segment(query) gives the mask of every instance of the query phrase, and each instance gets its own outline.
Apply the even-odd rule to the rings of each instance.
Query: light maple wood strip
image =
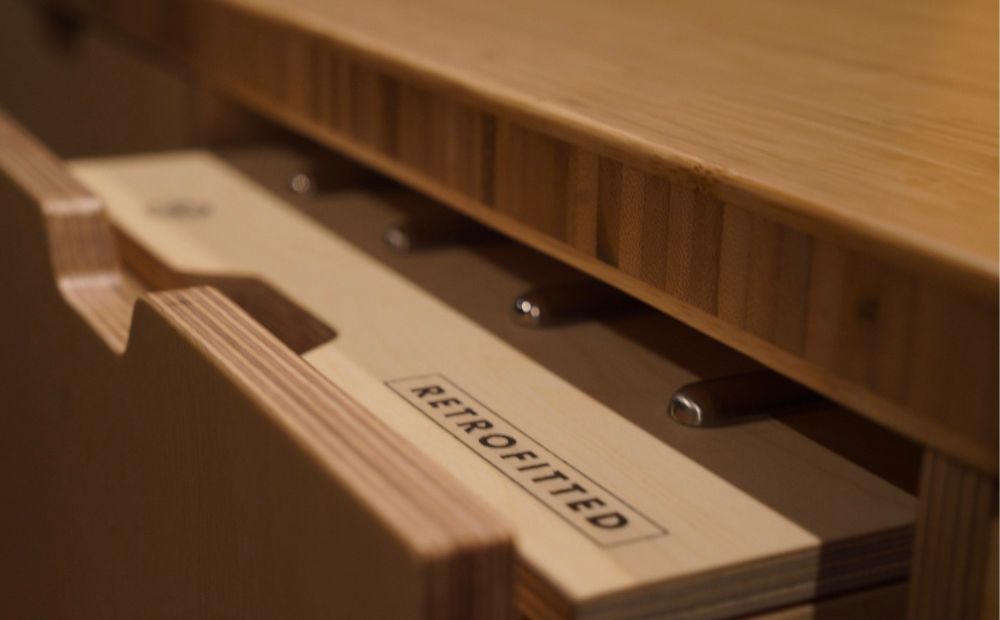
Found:
[[[571,148],[568,170],[567,193],[567,209],[566,236],[568,244],[573,248],[587,254],[595,254],[597,245],[597,230],[599,159],[594,153],[578,148]]]
[[[623,167],[620,189],[621,193],[620,200],[621,208],[619,220],[619,242],[620,252],[618,264],[623,272],[636,276],[640,276],[642,265],[643,232],[647,231],[643,221],[645,196],[645,178],[640,172],[630,167]],[[659,230],[650,230],[646,234],[666,233],[666,227],[664,226]]]
[[[371,3],[253,0],[168,3],[174,17],[165,21],[143,12],[158,2],[82,1],[132,34],[164,46],[193,66],[208,84],[505,232],[576,265],[874,419],[988,471],[996,471],[997,354],[996,177],[995,60],[966,61],[995,41],[994,10],[980,2],[943,7],[850,3],[804,7],[776,0],[756,9],[695,2],[616,12],[587,4],[453,7],[444,0],[418,8],[393,0]],[[637,187],[669,186],[669,199],[651,196],[637,237],[631,229]],[[726,227],[724,213],[746,213],[750,232]],[[685,43],[687,30],[715,33],[694,49]],[[536,27],[547,22],[574,36],[541,37]],[[733,66],[776,68],[748,81]],[[979,334],[966,349],[949,341],[956,334]],[[943,374],[963,378],[928,395]],[[869,280],[881,273],[877,287],[859,289],[844,283]],[[440,169],[441,149],[462,154]],[[916,304],[906,300],[912,286],[926,293]],[[648,31],[650,23],[672,24],[668,33]],[[847,45],[844,32],[866,33]],[[838,279],[827,281],[832,259]],[[613,46],[596,33],[619,37]],[[411,19],[425,27],[399,28]],[[868,337],[882,327],[890,336]]]
[[[669,205],[669,184],[661,178],[647,178],[643,180],[643,197],[642,210],[643,218],[640,226],[641,248],[639,259],[639,275],[642,280],[654,286],[660,286],[666,279],[667,266],[666,262],[667,256],[662,251],[667,233],[667,212],[662,205]]]
[[[7,447],[0,458],[0,476],[9,499],[0,515],[0,543],[8,560],[0,571],[0,614],[11,617],[80,618],[137,617],[281,617],[508,618],[512,559],[506,526],[443,471],[413,452],[411,447],[214,289],[190,289],[142,295],[131,317],[137,289],[121,275],[101,204],[60,168],[58,162],[7,118],[0,115],[0,228],[8,259],[0,262],[0,282],[9,296],[3,310],[3,381],[6,403],[0,422]],[[50,595],[53,582],[60,583],[59,597]]]
[[[746,320],[749,279],[751,240],[750,233],[754,220],[746,210],[726,204],[723,211],[723,216],[718,289],[718,316],[723,320],[733,325],[742,326]]]

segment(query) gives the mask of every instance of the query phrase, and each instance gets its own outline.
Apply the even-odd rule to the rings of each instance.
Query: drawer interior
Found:
[[[105,201],[127,264],[146,287],[207,282],[244,299],[244,307],[348,393],[444,467],[512,524],[518,551],[518,604],[530,616],[624,618],[669,614],[708,618],[741,614],[905,579],[910,553],[918,452],[911,444],[832,404],[714,429],[682,427],[665,414],[671,394],[689,382],[760,370],[752,361],[662,314],[643,308],[547,329],[530,329],[511,321],[510,306],[520,292],[580,281],[581,275],[510,240],[475,234],[420,251],[395,253],[383,241],[383,232],[393,224],[447,217],[438,205],[341,162],[322,161],[303,149],[268,146],[211,152],[189,151],[74,162],[73,173]]]

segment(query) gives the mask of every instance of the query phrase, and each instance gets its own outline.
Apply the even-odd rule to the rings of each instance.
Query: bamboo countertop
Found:
[[[192,68],[203,83],[534,247],[592,274],[777,370],[910,437],[988,471],[996,472],[998,368],[997,6],[984,1],[868,0],[734,3],[712,0],[653,2],[429,0],[415,4],[401,0],[76,0],[117,29],[166,51]]]
[[[583,140],[602,143],[632,156],[694,171],[706,181],[758,196],[818,225],[849,232],[869,243],[894,246],[899,252],[995,283],[997,276],[997,13],[995,4],[980,0],[945,3],[872,0],[803,3],[791,0],[744,3],[704,1],[607,3],[575,0],[497,2],[457,0],[406,1],[238,0],[239,4],[298,23],[320,35],[376,51],[381,56]]]

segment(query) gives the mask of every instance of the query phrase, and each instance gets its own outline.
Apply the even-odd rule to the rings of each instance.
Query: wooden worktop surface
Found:
[[[872,243],[892,245],[912,257],[939,261],[958,271],[995,281],[997,274],[997,19],[995,3],[979,0],[942,3],[857,0],[830,2],[769,1],[748,3],[696,0],[607,4],[592,0],[508,1],[428,0],[424,1],[237,0],[238,4],[302,25],[320,35],[378,51],[380,55],[588,141],[599,141],[636,157],[693,171],[705,181],[762,198],[818,225],[848,231]]]

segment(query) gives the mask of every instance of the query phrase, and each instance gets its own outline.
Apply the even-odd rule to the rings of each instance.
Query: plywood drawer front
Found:
[[[4,288],[2,364],[5,400],[0,416],[2,486],[8,498],[0,515],[0,543],[6,561],[0,571],[0,615],[7,617],[82,618],[279,617],[308,618],[507,618],[509,613],[512,560],[509,531],[498,516],[345,391],[310,366],[217,290],[199,287],[147,294],[123,272],[101,202],[67,173],[44,148],[0,114],[0,233],[5,250],[0,265],[0,283]]]

